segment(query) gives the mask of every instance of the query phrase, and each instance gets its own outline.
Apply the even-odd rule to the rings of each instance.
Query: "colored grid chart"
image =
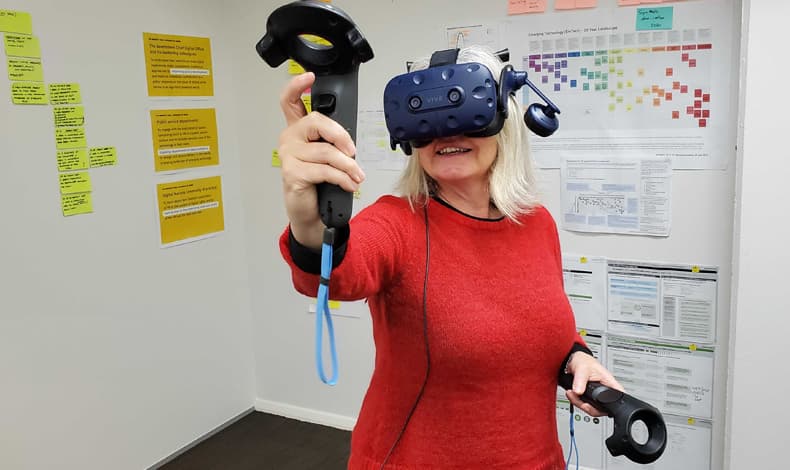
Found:
[[[607,128],[612,129],[678,129],[707,128],[715,117],[711,112],[712,29],[690,29],[679,31],[651,31],[537,39],[529,41],[528,55],[523,58],[523,65],[532,80],[562,109],[573,107],[574,111],[563,114],[563,125],[578,130]]]

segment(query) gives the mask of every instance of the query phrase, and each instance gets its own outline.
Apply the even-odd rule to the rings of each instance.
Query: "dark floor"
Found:
[[[174,460],[160,467],[159,470],[340,470],[346,470],[350,447],[350,432],[258,412],[253,412],[191,449]]]

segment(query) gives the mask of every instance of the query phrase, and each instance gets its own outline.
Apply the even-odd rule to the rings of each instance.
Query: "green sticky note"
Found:
[[[57,162],[59,171],[70,171],[75,170],[88,169],[89,165],[87,149],[84,148],[80,149],[69,149],[57,151]]]
[[[658,7],[656,8],[637,8],[636,13],[636,31],[649,30],[671,30],[673,22],[673,7]]]
[[[0,9],[0,31],[11,33],[32,34],[32,17],[29,13],[18,11]]]
[[[49,85],[50,102],[54,105],[69,104],[81,104],[81,98],[80,87],[78,83],[53,83]]]
[[[20,105],[45,105],[49,103],[46,88],[43,83],[29,82],[13,82],[11,85],[11,89],[12,103]]]
[[[55,129],[56,143],[57,150],[79,148],[87,147],[87,142],[84,127],[62,127]]]
[[[53,108],[53,112],[55,127],[79,126],[83,126],[85,119],[83,106],[57,106]]]
[[[117,164],[117,152],[115,147],[95,147],[89,149],[90,167],[92,168],[106,166],[112,166]]]
[[[59,173],[59,179],[61,194],[69,194],[89,192],[92,191],[91,180],[88,172],[71,172],[67,173]]]
[[[41,54],[39,39],[34,36],[7,33],[4,39],[6,55],[9,56],[21,57],[40,58]]]
[[[61,197],[61,203],[63,215],[67,217],[80,214],[93,213],[91,193],[87,192],[88,193],[70,194],[63,194]]]
[[[9,81],[44,82],[42,64],[40,59],[30,58],[21,58],[9,57],[7,59],[8,73]]]

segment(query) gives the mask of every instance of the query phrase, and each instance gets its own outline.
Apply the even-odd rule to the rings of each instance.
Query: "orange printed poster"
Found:
[[[219,161],[217,127],[215,110],[212,108],[200,109],[150,110],[155,164],[156,172],[169,171],[175,171],[198,167],[217,165]]]
[[[224,231],[224,219],[221,182],[221,176],[210,177],[157,184],[157,195],[160,231],[160,239],[162,247],[166,247],[185,243],[209,237]]]
[[[209,38],[148,33],[143,33],[143,38],[149,97],[214,96],[212,60],[210,42]]]

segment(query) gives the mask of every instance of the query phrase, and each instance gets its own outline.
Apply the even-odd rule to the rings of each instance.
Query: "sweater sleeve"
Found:
[[[348,228],[347,241],[343,245],[342,238],[335,248],[340,252],[333,259],[334,268],[331,274],[329,290],[332,300],[350,301],[364,299],[378,292],[395,277],[397,260],[401,258],[404,240],[404,230],[409,230],[408,205],[398,198],[385,196],[353,217]],[[293,283],[296,290],[304,295],[316,296],[318,290],[320,269],[316,268],[316,259],[320,268],[320,258],[310,257],[309,249],[300,245],[292,237],[288,227],[280,237],[279,245],[282,256],[291,269]],[[313,253],[319,257],[321,253]]]

